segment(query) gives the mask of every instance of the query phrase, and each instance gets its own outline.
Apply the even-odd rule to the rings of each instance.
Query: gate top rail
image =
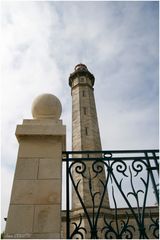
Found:
[[[62,151],[63,157],[62,161],[66,161],[66,158],[68,161],[79,160],[94,160],[98,159],[109,160],[107,159],[116,160],[121,159],[125,160],[142,159],[146,159],[146,158],[150,160],[153,159],[157,160],[159,159],[158,152],[159,154],[159,150],[157,149],[152,149],[146,150],[147,149],[143,150],[107,150],[95,151],[91,150],[79,151]],[[95,154],[102,154],[102,156],[93,156]],[[83,155],[82,157],[78,157],[79,154]],[[90,156],[91,154],[92,156]],[[131,155],[132,154],[134,155]],[[135,155],[136,154],[138,155]]]
[[[159,149],[146,149],[144,150],[97,150],[99,151],[93,150],[77,151],[64,151],[61,153],[66,154],[72,154],[74,153],[76,154],[85,153],[83,154],[88,153],[143,153],[148,152],[146,153],[153,152],[158,153],[159,151]]]

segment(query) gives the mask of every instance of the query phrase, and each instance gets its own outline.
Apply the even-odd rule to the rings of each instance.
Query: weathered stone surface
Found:
[[[60,233],[61,229],[60,230],[61,222],[61,210],[60,205],[40,205],[35,207],[34,223],[33,230],[34,233],[49,233],[53,232],[56,233]]]
[[[16,130],[16,134],[19,140],[22,136],[30,136],[28,135],[36,136],[41,135],[48,136],[46,135],[59,136],[63,136],[65,133],[65,127],[63,126],[58,126],[58,128],[55,128],[54,121],[52,126],[51,124],[48,125],[38,125],[34,123],[34,124],[30,126],[26,124],[24,126],[20,125],[18,125]]]
[[[33,158],[53,158],[53,156],[58,158],[62,149],[62,144],[61,146],[62,138],[57,136],[58,137],[46,136],[41,136],[43,137],[35,136],[26,136],[21,139],[21,140],[19,148],[19,157],[24,158],[24,157]]]
[[[18,179],[37,179],[38,171],[38,165],[39,159],[37,158],[19,158],[17,161],[16,171],[15,173],[15,177],[16,181]]]
[[[11,199],[11,203],[14,204],[60,204],[61,200],[61,181],[58,179],[54,179],[52,180],[15,180],[14,182],[12,195]]]
[[[46,94],[42,94],[37,97],[34,101],[32,105],[32,112],[33,118],[48,118],[59,119],[62,111],[62,107],[60,102],[58,98],[52,94],[48,94],[48,93]]]
[[[49,158],[49,159],[44,158],[39,160],[39,166],[38,179],[52,179],[54,178],[61,179],[62,175],[62,161],[57,161],[57,159],[51,158],[53,159]]]
[[[27,234],[32,232],[33,221],[34,211],[34,206],[26,205],[11,205],[9,211],[9,213],[6,228],[5,232],[11,235],[15,233],[16,234],[20,234],[27,233]]]

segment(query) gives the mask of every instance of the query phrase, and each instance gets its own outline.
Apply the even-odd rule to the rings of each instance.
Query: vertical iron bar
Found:
[[[67,207],[66,212],[66,235],[67,239],[70,239],[70,201],[69,196],[70,198],[69,194],[70,196],[69,187],[69,155],[70,154],[66,153],[66,209]]]
[[[159,174],[159,169],[158,160],[154,151],[152,153],[154,157],[154,160],[157,171]]]
[[[145,152],[145,156],[148,164],[149,169],[148,167],[148,170],[151,177],[151,179],[153,186],[156,199],[158,204],[159,204],[159,200],[158,191],[157,190],[155,181],[151,167],[150,161],[149,161],[147,152]]]

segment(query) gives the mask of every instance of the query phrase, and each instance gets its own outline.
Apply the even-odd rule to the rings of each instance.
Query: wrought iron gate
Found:
[[[87,238],[94,239],[103,238],[107,239],[114,238],[112,239],[137,238],[141,239],[152,238],[159,238],[158,233],[159,226],[158,219],[159,186],[158,175],[159,171],[158,164],[158,150],[123,150],[119,151],[71,151],[63,152],[63,161],[66,165],[66,238]],[[76,194],[81,207],[78,213],[78,218],[74,216],[74,209],[70,209],[71,195],[70,197],[71,188]],[[86,187],[89,195],[90,194],[92,206],[91,205],[90,211],[86,205],[80,190],[83,179],[85,179]],[[101,192],[95,192],[93,185],[93,180],[97,179],[102,190]],[[108,191],[111,207],[109,208],[104,208],[105,195]],[[106,175],[105,181],[100,178],[102,171],[105,171]],[[98,194],[99,204],[97,208],[95,201]],[[75,177],[75,173],[79,178]]]

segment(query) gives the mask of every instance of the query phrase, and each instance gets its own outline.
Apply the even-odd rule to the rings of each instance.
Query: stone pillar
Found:
[[[61,103],[54,95],[48,94],[43,94],[36,98],[32,107],[32,112],[34,119],[28,120],[24,120],[22,125],[18,125],[16,131],[16,135],[19,142],[19,149],[17,162],[13,185],[12,190],[10,203],[5,232],[5,238],[21,238],[56,239],[60,238],[61,230],[61,196],[62,174],[62,151],[65,150],[65,139],[66,131],[65,127],[59,119],[61,114]]]

